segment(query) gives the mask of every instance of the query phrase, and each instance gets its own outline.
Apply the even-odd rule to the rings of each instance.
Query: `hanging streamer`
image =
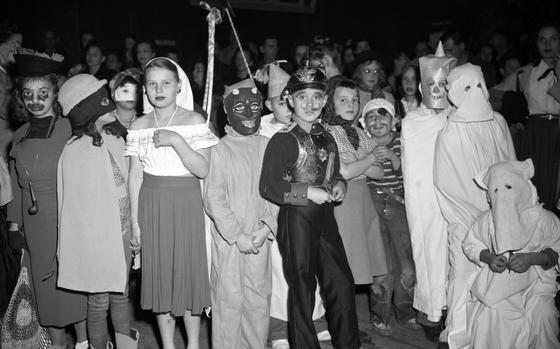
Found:
[[[221,23],[222,19],[221,14],[219,9],[215,7],[211,7],[207,2],[200,2],[200,5],[210,12],[205,19],[208,21],[208,52],[207,69],[205,90],[203,104],[203,108],[208,116],[206,121],[208,126],[210,119],[212,104],[212,97],[214,76],[214,72],[215,28],[216,24]]]
[[[200,6],[210,12],[209,13],[206,18],[208,22],[208,53],[207,70],[205,91],[203,104],[203,108],[209,117],[211,113],[214,72],[215,44],[215,25],[222,23],[222,16],[219,8],[211,6],[208,2],[201,1]],[[219,4],[215,1],[211,1],[224,9],[229,22],[246,69],[251,80],[254,82],[247,60],[231,15],[230,6],[227,1]],[[209,124],[210,117],[206,119]]]

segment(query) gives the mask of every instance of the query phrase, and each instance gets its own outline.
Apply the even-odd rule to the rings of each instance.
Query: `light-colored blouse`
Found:
[[[156,148],[153,141],[153,135],[157,128],[148,128],[139,130],[129,130],[127,138],[126,151],[126,156],[137,156],[143,166],[144,172],[156,176],[193,176],[190,172],[183,164],[180,157],[175,151],[173,147],[167,146]],[[210,130],[206,124],[199,124],[195,125],[188,125],[170,126],[159,128],[176,132],[181,135],[194,151],[201,149],[210,148],[218,143],[218,139]]]

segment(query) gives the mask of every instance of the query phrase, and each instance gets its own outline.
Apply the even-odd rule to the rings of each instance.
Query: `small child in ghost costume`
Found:
[[[230,126],[226,127],[226,134],[211,151],[210,169],[204,185],[204,202],[207,213],[213,222],[212,235],[211,291],[212,301],[212,343],[214,348],[240,349],[245,348],[265,348],[268,336],[271,287],[270,244],[269,238],[276,232],[276,218],[271,208],[271,204],[259,195],[259,181],[263,158],[268,141],[266,137],[256,134],[260,125],[262,106],[262,97],[253,83],[249,80],[244,80],[226,88],[224,96],[224,106]]]
[[[463,242],[463,250],[470,260],[478,265],[479,270],[470,292],[472,311],[468,313],[468,331],[471,348],[533,348],[537,349],[560,348],[558,320],[558,312],[554,305],[554,297],[559,287],[556,279],[558,275],[558,258],[560,250],[560,220],[552,213],[542,207],[538,200],[536,189],[531,182],[534,172],[533,162],[529,159],[522,162],[516,161],[497,162],[474,179],[480,187],[486,190],[491,209],[480,215],[472,226]]]

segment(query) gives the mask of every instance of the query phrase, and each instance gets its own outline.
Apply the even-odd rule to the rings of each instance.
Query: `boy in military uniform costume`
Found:
[[[260,192],[262,196],[280,206],[277,237],[287,283],[289,287],[288,305],[289,341],[292,348],[320,349],[312,319],[317,279],[320,284],[329,321],[328,325],[335,348],[360,348],[359,333],[355,305],[354,282],[334,216],[334,203],[342,201],[346,191],[346,183],[339,172],[340,164],[336,143],[318,119],[326,102],[326,77],[321,71],[306,65],[295,73],[288,82],[288,101],[293,113],[293,122],[272,137],[265,152],[260,181]]]

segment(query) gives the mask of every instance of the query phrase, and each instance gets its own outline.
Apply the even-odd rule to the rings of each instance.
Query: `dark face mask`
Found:
[[[233,129],[240,134],[245,136],[253,134],[258,131],[260,126],[262,109],[262,96],[256,88],[240,88],[232,91],[224,100],[224,104],[228,120]]]

